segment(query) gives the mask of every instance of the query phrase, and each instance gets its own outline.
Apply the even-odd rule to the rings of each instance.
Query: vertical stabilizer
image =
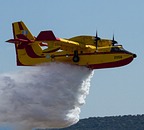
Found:
[[[14,43],[15,45],[16,53],[17,65],[20,66],[30,65],[35,63],[36,61],[37,63],[37,59],[42,58],[43,58],[42,53],[42,49],[39,44],[40,43],[35,41],[35,37],[34,37],[26,26],[21,20],[20,22],[16,22],[12,23],[13,33],[14,39],[11,39],[6,42]]]
[[[25,36],[30,40],[34,40],[34,37],[26,26],[21,20],[20,22],[18,22],[12,23],[13,31],[14,39],[18,38],[19,33],[20,34],[23,34]]]

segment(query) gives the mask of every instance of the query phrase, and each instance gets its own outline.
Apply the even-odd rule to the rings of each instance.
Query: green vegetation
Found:
[[[144,130],[144,115],[137,115],[135,116],[129,115],[127,116],[120,116],[104,117],[91,117],[87,119],[82,119],[76,124],[67,128],[59,129],[54,129],[57,130]]]

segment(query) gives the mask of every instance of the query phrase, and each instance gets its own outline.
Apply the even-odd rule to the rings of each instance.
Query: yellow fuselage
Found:
[[[125,65],[131,62],[133,59],[134,58],[132,53],[129,53],[124,51],[114,52],[110,51],[112,47],[110,47],[100,48],[99,50],[92,52],[86,52],[80,51],[78,52],[79,60],[80,61],[76,62],[73,61],[74,53],[69,51],[64,51],[60,50],[55,52],[47,53],[43,53],[38,50],[34,49],[34,46],[28,46],[24,49],[17,49],[17,53],[19,54],[17,58],[19,61],[18,60],[18,65],[31,66],[44,63],[51,62],[62,62],[72,64],[89,67],[90,68],[95,69],[102,68],[106,68],[117,67]]]
[[[14,39],[10,39],[6,42],[14,43],[15,45],[17,60],[17,65],[20,66],[33,66],[39,64],[50,62],[61,62],[88,67],[92,69],[105,68],[117,67],[125,65],[130,63],[136,56],[136,55],[129,52],[123,49],[121,45],[115,46],[116,42],[113,36],[113,40],[99,38],[96,32],[96,36],[78,36],[70,38],[71,39],[56,38],[54,34],[51,30],[45,31],[41,31],[37,37],[34,37],[26,26],[22,21],[18,21],[20,22],[16,22],[12,23],[13,33]],[[41,49],[44,44],[45,43],[47,44],[45,49]]]

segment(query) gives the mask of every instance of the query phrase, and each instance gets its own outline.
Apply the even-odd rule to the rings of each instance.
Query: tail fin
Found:
[[[13,31],[14,39],[18,38],[19,35],[22,34],[28,39],[30,40],[34,40],[34,37],[26,26],[21,20],[20,22],[18,22],[12,23]]]
[[[32,64],[31,62],[36,60],[36,58],[42,58],[41,54],[42,50],[39,44],[33,44],[37,42],[35,42],[35,37],[34,37],[26,26],[21,20],[20,22],[18,22],[12,23],[13,33],[14,39],[11,39],[6,42],[10,42],[15,44],[16,53],[17,63],[18,67],[19,66],[31,65]]]

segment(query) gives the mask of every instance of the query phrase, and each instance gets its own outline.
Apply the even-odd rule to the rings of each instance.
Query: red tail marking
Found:
[[[27,55],[32,58],[43,58],[46,57],[42,55],[42,56],[37,55],[34,51],[32,47],[29,45],[25,47],[26,53],[27,51]]]
[[[20,30],[24,30],[22,26],[21,22],[18,22],[18,25]]]

